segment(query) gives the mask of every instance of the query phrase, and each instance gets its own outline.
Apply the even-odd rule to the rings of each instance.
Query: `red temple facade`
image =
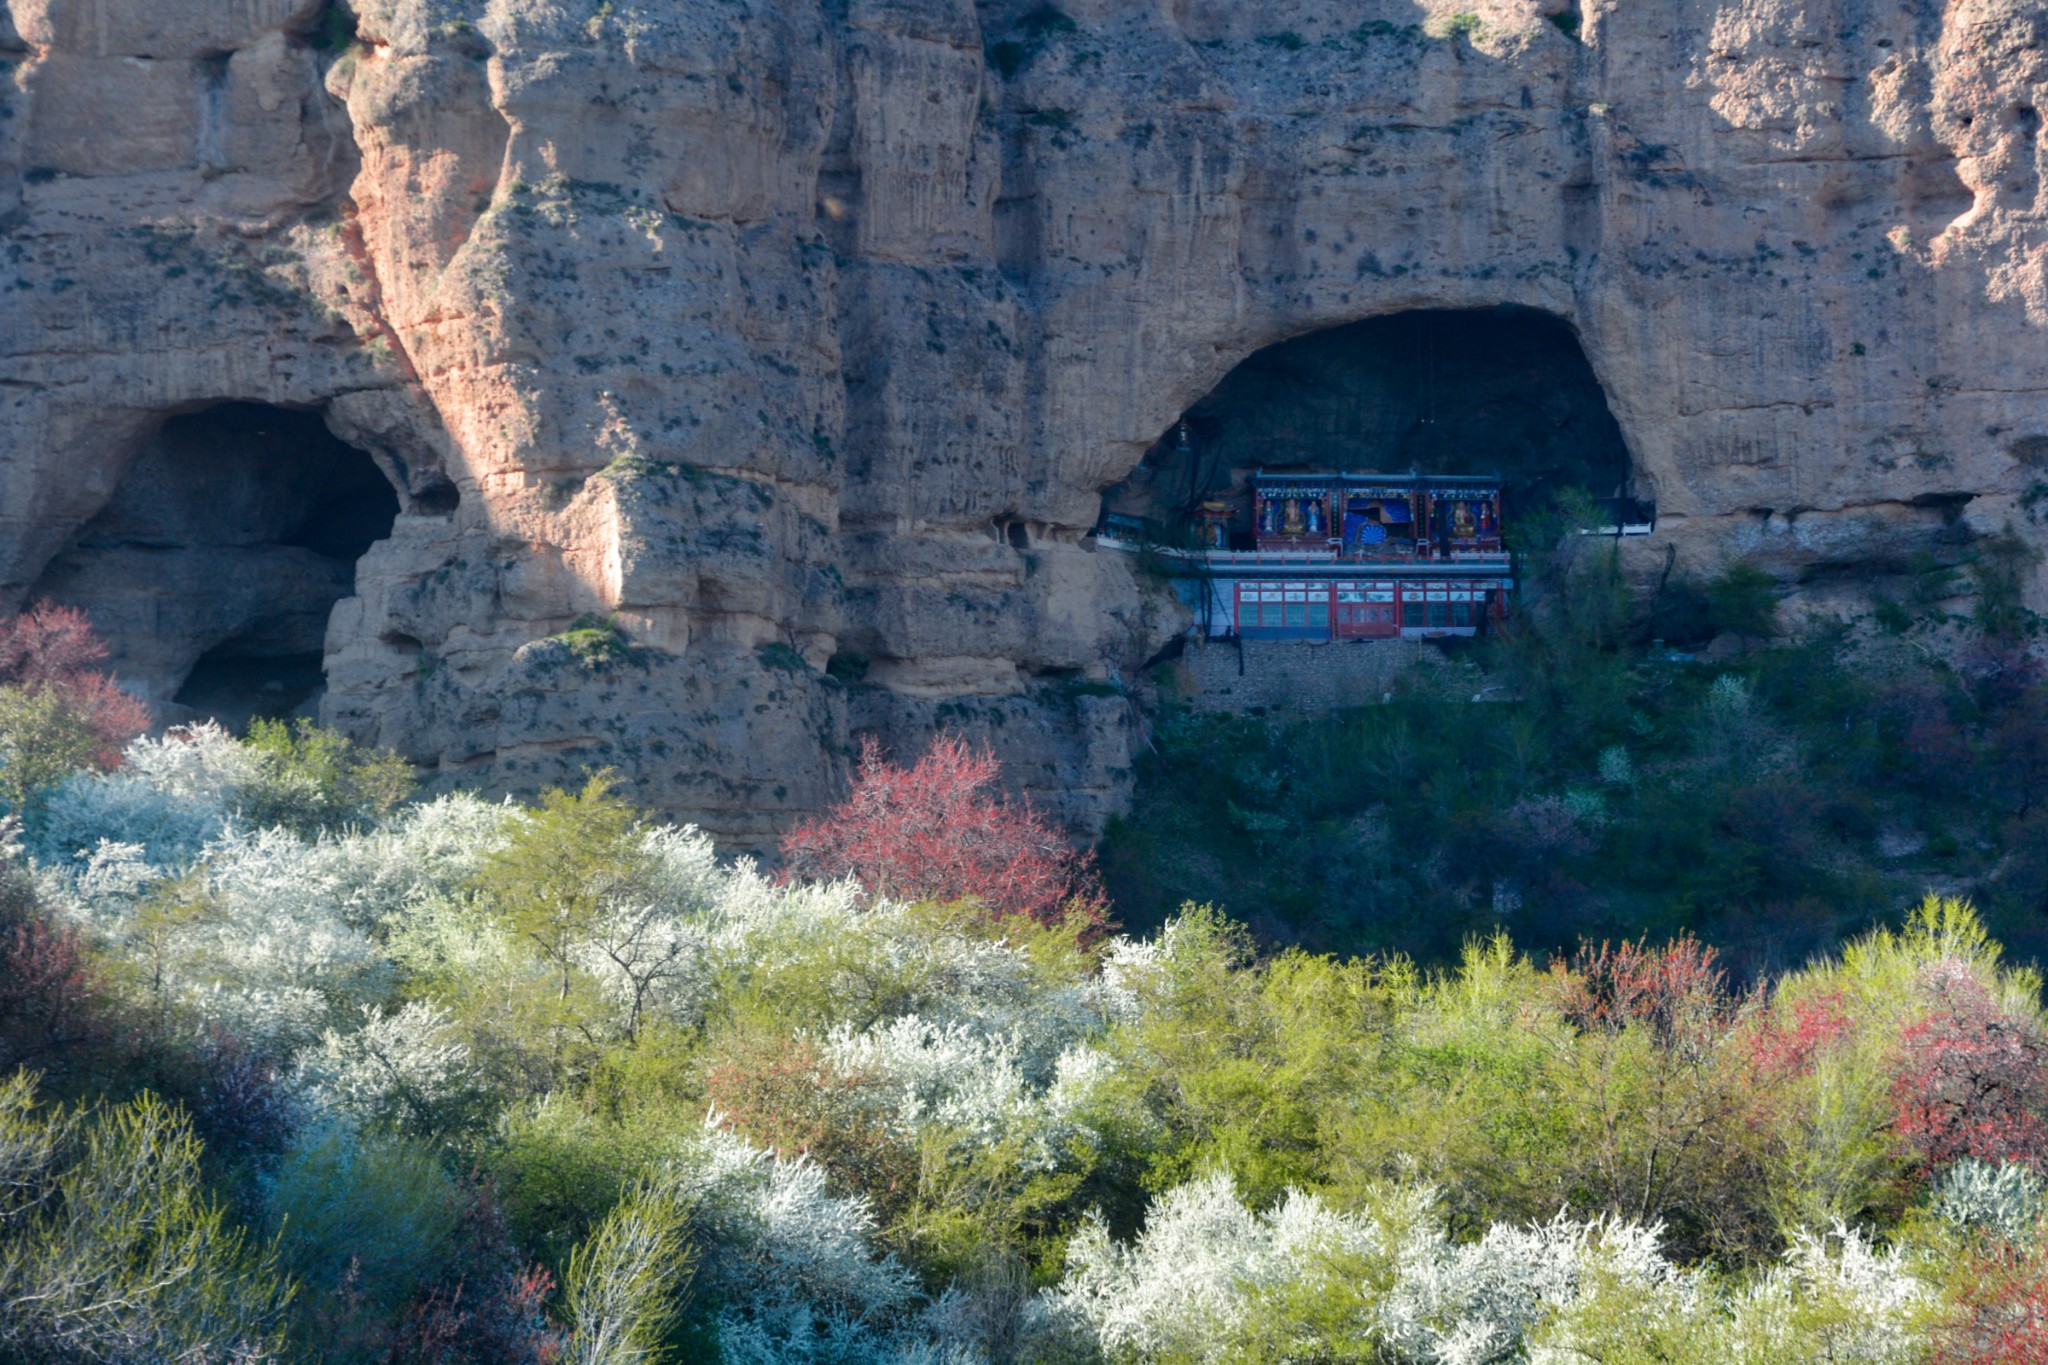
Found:
[[[1335,641],[1475,635],[1505,618],[1513,585],[1503,532],[1499,481],[1487,477],[1350,473],[1270,475],[1261,472],[1252,479],[1249,535],[1227,533],[1222,504],[1204,503],[1196,550],[1185,552],[1184,595],[1196,612],[1195,634],[1253,640]]]

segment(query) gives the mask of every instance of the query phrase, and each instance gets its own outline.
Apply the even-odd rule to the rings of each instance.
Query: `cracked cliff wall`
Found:
[[[7,0],[0,37],[0,607],[37,590],[173,418],[229,401],[314,411],[391,478],[402,506],[327,625],[325,718],[454,778],[524,787],[611,762],[647,801],[751,846],[837,791],[851,735],[875,729],[906,749],[940,723],[987,735],[1042,804],[1087,828],[1122,799],[1136,719],[1114,688],[1172,632],[1176,610],[1083,540],[1099,499],[1176,417],[1257,348],[1313,330],[1410,308],[1530,306],[1575,329],[1661,518],[1644,562],[1758,554],[1791,585],[1887,562],[1917,536],[2034,528],[2025,495],[2048,475],[2048,241],[2039,175],[2048,14],[2015,0],[1949,3],[1486,0],[1469,17],[1400,0],[1065,0],[1058,11],[1020,0],[354,0],[355,41],[322,0]],[[598,674],[544,642],[588,612],[618,613],[637,650]]]

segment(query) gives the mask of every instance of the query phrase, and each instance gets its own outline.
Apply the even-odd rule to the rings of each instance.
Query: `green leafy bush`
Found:
[[[435,1268],[459,1222],[456,1190],[431,1149],[402,1138],[367,1138],[339,1125],[325,1125],[308,1131],[283,1161],[268,1189],[267,1209],[285,1264],[316,1292],[361,1294],[376,1310],[394,1308]]]
[[[101,745],[88,718],[56,691],[0,687],[0,807],[18,812],[28,808],[31,801],[70,774],[88,768]]]
[[[35,1107],[33,1078],[21,1073],[0,1082],[0,1354],[22,1360],[262,1360],[276,1357],[293,1291],[272,1254],[235,1227],[204,1186],[200,1146],[184,1117],[152,1095],[97,1112]]]
[[[676,1189],[658,1181],[638,1187],[626,1195],[571,1257],[566,1280],[566,1310],[571,1330],[565,1359],[580,1365],[636,1365],[661,1360],[679,1317],[681,1289],[688,1281],[691,1262],[685,1238],[685,1212]]]
[[[653,866],[646,850],[641,814],[614,793],[614,778],[601,772],[573,794],[556,788],[544,793],[538,806],[510,828],[508,840],[484,860],[474,886],[483,903],[497,916],[511,942],[534,959],[545,985],[525,1001],[549,1036],[549,1052],[555,1068],[572,1066],[598,1042],[596,1021],[609,1015],[587,949],[611,938],[616,911],[652,878]],[[613,959],[639,960],[631,942],[613,943]],[[638,1002],[625,1027],[629,1033],[638,1026]]]
[[[1454,39],[1458,38],[1477,39],[1484,31],[1484,22],[1476,12],[1455,12],[1436,21],[1432,28],[1432,35],[1444,39]]]
[[[600,671],[631,658],[631,644],[615,614],[607,616],[585,614],[577,619],[567,630],[549,639],[563,646],[577,663],[588,671]]]
[[[388,815],[412,794],[412,767],[395,753],[361,751],[343,735],[303,719],[290,723],[259,718],[252,720],[243,743],[256,760],[256,780],[243,791],[240,814],[257,826],[278,825],[306,833],[358,823],[373,823]]]
[[[1715,629],[1752,641],[1768,640],[1778,633],[1777,615],[1778,589],[1776,582],[1766,571],[1746,562],[1737,562],[1710,583],[1707,590],[1711,616]]]
[[[321,11],[318,27],[308,40],[308,46],[324,53],[341,53],[357,42],[357,20],[349,5],[340,0],[330,0]]]
[[[800,652],[784,642],[776,641],[760,646],[755,653],[764,667],[781,671],[800,674],[809,672],[809,666]]]

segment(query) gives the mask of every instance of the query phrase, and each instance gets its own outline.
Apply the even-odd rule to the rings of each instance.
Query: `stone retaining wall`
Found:
[[[1254,708],[1310,713],[1380,701],[1401,672],[1411,667],[1440,667],[1444,658],[1434,646],[1411,640],[1311,642],[1210,640],[1190,641],[1180,664],[1185,699],[1196,711],[1243,712]]]

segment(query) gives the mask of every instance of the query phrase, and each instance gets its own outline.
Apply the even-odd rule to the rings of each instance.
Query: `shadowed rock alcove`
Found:
[[[1264,348],[1240,363],[1163,434],[1125,484],[1109,492],[1108,510],[1173,525],[1205,499],[1228,497],[1255,469],[1499,474],[1509,514],[1529,509],[1557,490],[1577,487],[1600,499],[1633,494],[1629,454],[1604,392],[1573,330],[1560,319],[1532,309],[1413,310],[1318,331]]]
[[[110,644],[117,676],[156,705],[161,720],[209,716],[238,728],[255,716],[286,716],[307,705],[321,688],[325,629],[333,605],[353,592],[357,560],[391,531],[400,503],[393,485],[369,455],[332,435],[319,412],[231,401],[168,417],[142,445],[106,504],[47,569],[34,595],[84,607]]]

